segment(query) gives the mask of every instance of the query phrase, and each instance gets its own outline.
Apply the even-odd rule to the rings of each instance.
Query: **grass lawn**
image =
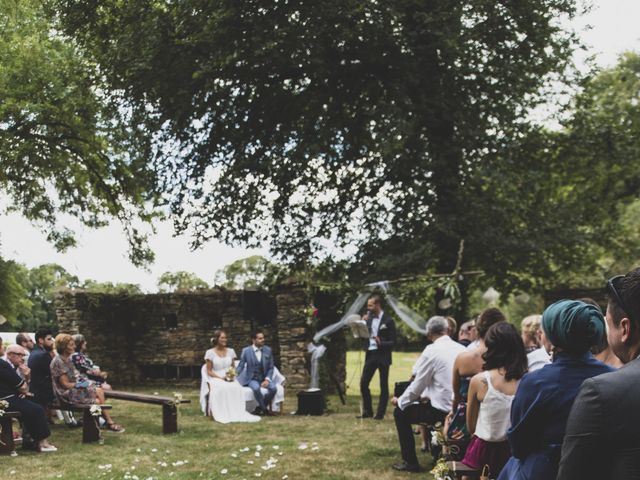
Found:
[[[0,457],[0,476],[3,480],[34,479],[122,479],[137,480],[160,479],[284,479],[380,479],[412,478],[416,476],[392,472],[390,465],[400,459],[398,443],[390,408],[384,421],[356,420],[355,416],[359,411],[359,358],[364,359],[357,351],[348,355],[348,379],[352,380],[346,406],[342,405],[337,397],[329,397],[329,414],[319,417],[300,417],[289,414],[296,408],[295,392],[287,391],[283,416],[264,419],[256,424],[239,424],[221,425],[202,416],[199,410],[197,392],[194,388],[165,388],[139,387],[132,390],[171,395],[173,391],[179,391],[193,403],[181,407],[179,423],[180,433],[167,436],[161,434],[161,410],[159,406],[112,400],[114,419],[128,429],[124,434],[104,433],[104,444],[81,445],[81,431],[60,425],[53,426],[51,440],[59,449],[57,453],[40,454],[19,450],[19,457]],[[394,354],[390,385],[397,379],[406,379],[417,354]],[[430,457],[419,453],[422,467],[430,466]],[[277,461],[275,468],[263,470],[270,458]],[[372,390],[378,391],[377,379],[373,380]],[[419,474],[419,478],[433,478],[427,474]]]

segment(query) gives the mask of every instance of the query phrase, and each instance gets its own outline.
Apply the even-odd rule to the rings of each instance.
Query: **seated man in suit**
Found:
[[[640,358],[640,267],[626,274],[613,277],[607,282],[608,302],[605,319],[608,342],[613,353],[626,365],[615,372],[607,373],[585,380],[573,404],[568,420],[561,452],[561,459],[557,480],[615,479],[620,480],[640,478],[640,433],[638,427],[640,423]]]
[[[15,365],[0,359],[0,400],[6,401],[8,405],[7,409],[13,411],[17,411],[21,413],[21,421],[33,440],[35,449],[40,452],[52,452],[57,450],[55,446],[51,445],[47,440],[50,434],[44,410],[41,406],[27,398],[28,392],[28,387],[26,381],[17,374]],[[10,352],[12,357],[21,352],[16,349]],[[13,347],[21,348],[18,345]]]
[[[243,349],[237,369],[238,376],[237,379],[241,385],[250,387],[259,406],[255,411],[259,414],[272,414],[268,408],[277,391],[277,387],[273,381],[274,361],[271,349],[264,345],[265,341],[264,335],[261,331],[257,331],[252,334],[252,340],[253,344]],[[267,389],[267,394],[263,395],[261,391],[261,387]]]

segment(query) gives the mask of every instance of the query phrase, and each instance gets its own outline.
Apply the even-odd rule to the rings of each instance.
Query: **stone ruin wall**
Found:
[[[60,332],[83,334],[88,342],[88,355],[104,370],[110,372],[110,379],[115,385],[157,380],[195,380],[199,378],[204,353],[210,346],[210,339],[215,328],[223,328],[227,333],[230,345],[239,356],[243,347],[249,345],[251,332],[255,327],[263,330],[276,358],[276,363],[287,379],[287,388],[292,392],[308,388],[310,379],[307,346],[314,333],[310,328],[307,311],[309,303],[304,289],[299,287],[281,287],[272,295],[260,293],[261,307],[247,313],[247,292],[215,289],[195,292],[140,295],[101,294],[66,290],[58,293],[55,302]],[[336,393],[336,381],[344,391],[346,377],[346,344],[343,331],[333,335],[323,362],[332,362],[323,368],[332,371],[332,379],[324,375],[321,385],[325,392]],[[334,312],[326,311],[323,323],[337,321]]]

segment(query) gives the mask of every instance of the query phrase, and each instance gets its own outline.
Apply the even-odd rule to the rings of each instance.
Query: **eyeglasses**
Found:
[[[17,355],[23,357],[27,355],[24,353],[12,352],[8,352],[8,354],[10,354]]]
[[[615,285],[620,279],[624,278],[624,275],[618,275],[611,278],[607,281],[607,288],[608,292],[615,302],[625,313],[629,319],[635,322],[635,319],[629,309],[625,304],[617,290]]]

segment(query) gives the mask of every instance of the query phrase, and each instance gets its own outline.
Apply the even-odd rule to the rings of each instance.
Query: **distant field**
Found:
[[[411,368],[421,353],[418,352],[393,352],[392,364],[389,375],[389,380],[390,390],[392,393],[394,383],[398,381],[407,381],[411,375]],[[349,351],[347,354],[347,375],[348,395],[359,396],[359,381],[365,356],[365,351]],[[372,395],[379,395],[380,390],[378,373],[376,373],[370,385]]]

